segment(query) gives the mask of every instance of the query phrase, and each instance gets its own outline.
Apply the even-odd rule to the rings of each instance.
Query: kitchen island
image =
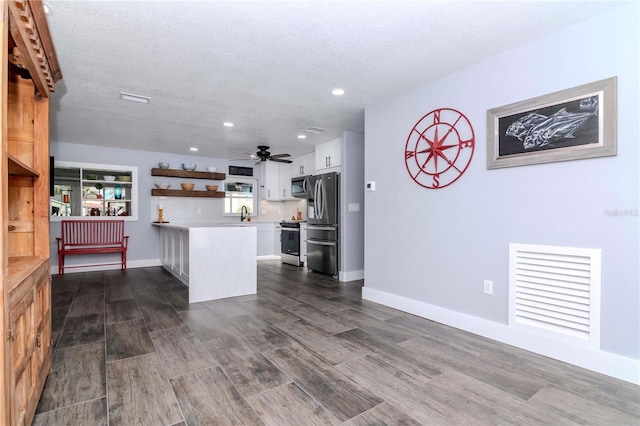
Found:
[[[214,224],[208,223],[184,224],[154,223],[160,230],[160,258],[164,268],[189,287],[189,303],[253,294],[257,293],[257,228],[249,224]]]

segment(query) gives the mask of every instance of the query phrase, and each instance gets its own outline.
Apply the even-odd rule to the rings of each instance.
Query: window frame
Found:
[[[234,182],[248,183],[252,185],[251,197],[253,206],[252,211],[250,214],[253,218],[258,216],[258,199],[257,195],[258,187],[258,181],[256,178],[244,177],[227,177],[227,179],[222,182],[225,191],[225,195],[223,207],[223,216],[228,217],[240,217],[241,213],[227,212],[226,209],[227,199],[231,203],[234,198],[232,191],[227,191],[227,184]],[[234,199],[249,198],[247,197],[237,197]]]
[[[138,192],[138,167],[134,166],[112,165],[108,164],[81,162],[60,161],[54,160],[54,170],[51,171],[50,179],[53,179],[55,185],[55,168],[77,168],[79,171],[79,179],[78,183],[81,190],[85,185],[82,178],[84,169],[93,172],[105,172],[102,174],[107,175],[111,172],[124,172],[131,173],[131,182],[113,181],[116,183],[131,185],[131,194],[130,199],[132,214],[129,216],[84,216],[80,215],[64,216],[54,216],[51,211],[52,201],[55,196],[50,196],[49,207],[49,216],[51,222],[59,222],[63,220],[71,220],[75,219],[90,220],[106,220],[121,219],[127,221],[138,221],[138,215],[140,207]],[[83,198],[80,194],[80,203],[82,204]],[[104,200],[108,202],[112,200]]]

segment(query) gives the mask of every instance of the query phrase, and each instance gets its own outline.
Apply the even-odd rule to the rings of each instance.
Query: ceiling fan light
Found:
[[[306,135],[302,134],[300,134],[296,137],[299,139],[306,139]]]

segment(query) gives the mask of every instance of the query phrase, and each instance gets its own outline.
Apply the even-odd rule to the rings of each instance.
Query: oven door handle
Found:
[[[307,244],[311,244],[327,246],[336,246],[337,244],[338,243],[334,242],[318,241],[312,240],[307,240]]]
[[[337,231],[337,227],[335,226],[324,226],[308,225],[307,227],[307,231],[311,230],[313,231],[318,230],[333,231]]]

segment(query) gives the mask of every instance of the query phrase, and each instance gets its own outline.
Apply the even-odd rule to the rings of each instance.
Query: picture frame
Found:
[[[617,76],[491,109],[487,111],[487,169],[529,165],[617,155]]]

